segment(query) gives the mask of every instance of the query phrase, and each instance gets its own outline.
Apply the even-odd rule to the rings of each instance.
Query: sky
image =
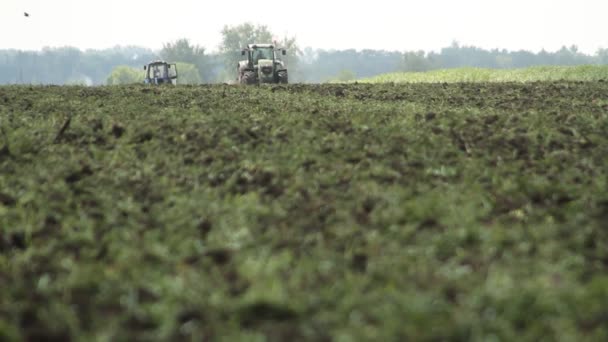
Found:
[[[453,42],[489,49],[527,50],[535,52],[542,50],[554,51],[563,46],[577,45],[580,51],[593,55],[599,48],[608,48],[608,0],[433,0],[401,1],[397,0],[349,1],[316,0],[296,1],[267,1],[268,7],[262,1],[226,0],[222,1],[184,0],[161,1],[154,0],[0,0],[0,49],[10,48],[36,50],[46,47],[73,46],[82,49],[99,49],[123,45],[135,45],[156,49],[162,48],[163,43],[185,38],[212,51],[216,50],[221,40],[221,29],[226,25],[236,25],[246,22],[266,25],[279,36],[295,36],[300,47],[331,49],[378,49],[404,51],[422,50],[437,51]],[[31,17],[25,17],[22,12],[28,12]]]

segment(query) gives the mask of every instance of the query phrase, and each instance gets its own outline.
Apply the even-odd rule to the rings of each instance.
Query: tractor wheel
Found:
[[[255,73],[250,71],[245,71],[241,77],[240,83],[244,85],[246,85],[253,84],[255,81]]]
[[[288,75],[287,71],[283,70],[277,73],[278,83],[283,84],[287,84],[288,82]]]

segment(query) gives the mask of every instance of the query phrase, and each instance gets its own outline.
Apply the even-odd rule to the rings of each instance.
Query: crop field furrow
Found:
[[[554,82],[520,83],[358,84],[239,86],[218,85],[163,87],[131,86],[102,87],[8,86],[0,88],[0,340],[312,340],[607,340],[608,257],[608,82]]]

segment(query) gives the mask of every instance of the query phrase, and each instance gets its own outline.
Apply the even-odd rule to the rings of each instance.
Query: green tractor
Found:
[[[144,81],[145,84],[152,84],[156,85],[163,84],[171,84],[176,85],[178,76],[177,73],[177,68],[176,64],[171,64],[167,62],[161,60],[157,60],[150,63],[144,67],[145,72]]]
[[[271,44],[249,44],[247,48],[242,50],[241,55],[247,56],[247,60],[243,60],[239,62],[237,67],[238,79],[239,84],[247,84],[276,83],[288,84],[288,73],[284,63],[279,56],[286,56],[286,50],[277,48]]]

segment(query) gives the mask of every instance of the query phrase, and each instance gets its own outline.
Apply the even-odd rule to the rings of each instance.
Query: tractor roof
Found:
[[[168,62],[161,60],[154,60],[147,64],[150,65],[160,65],[169,64]]]
[[[248,47],[249,49],[262,48],[274,48],[274,45],[272,44],[249,44]]]

